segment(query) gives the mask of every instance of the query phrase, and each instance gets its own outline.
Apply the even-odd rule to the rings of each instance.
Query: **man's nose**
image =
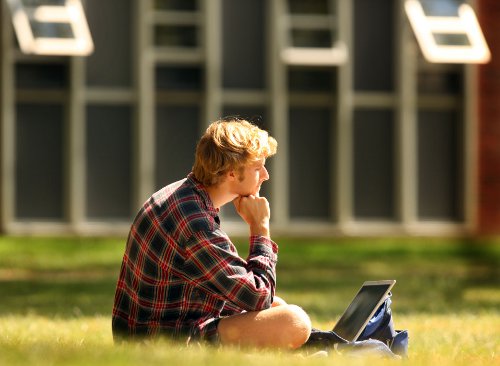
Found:
[[[264,166],[263,168],[263,172],[262,181],[265,181],[269,179],[269,174],[266,168]]]

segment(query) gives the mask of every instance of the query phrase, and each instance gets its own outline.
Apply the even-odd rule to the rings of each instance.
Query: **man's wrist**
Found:
[[[254,226],[250,226],[250,235],[253,236],[262,236],[268,238],[270,238],[270,233],[269,226],[267,225],[252,225]]]

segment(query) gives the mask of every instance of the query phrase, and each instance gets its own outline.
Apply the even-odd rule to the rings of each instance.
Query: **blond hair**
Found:
[[[277,141],[265,131],[253,124],[245,120],[231,117],[214,122],[209,126],[204,134],[199,141],[196,149],[195,162],[192,170],[196,179],[206,186],[210,186],[217,185],[221,180],[224,174],[231,170],[238,170],[248,163],[254,161],[274,155],[277,149]]]

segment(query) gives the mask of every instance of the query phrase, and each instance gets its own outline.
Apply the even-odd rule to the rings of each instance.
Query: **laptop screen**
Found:
[[[343,314],[333,329],[333,331],[343,338],[349,341],[355,341],[359,336],[370,319],[375,313],[377,309],[384,300],[395,282],[393,279],[389,281],[377,281],[365,282],[353,300]]]

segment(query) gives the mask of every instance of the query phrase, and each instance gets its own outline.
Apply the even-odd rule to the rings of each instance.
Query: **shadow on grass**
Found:
[[[282,239],[277,240],[280,244],[278,271],[278,294],[289,302],[302,306],[314,318],[324,320],[334,320],[344,309],[364,280],[396,279],[397,283],[393,290],[393,308],[396,314],[420,312],[434,313],[479,312],[485,311],[496,312],[500,309],[500,243],[484,243],[471,240],[451,241],[420,239],[385,240],[351,239],[314,241]],[[58,265],[51,266],[50,258],[39,258],[43,253],[30,259],[35,264],[25,265],[17,258],[14,250],[0,261],[0,315],[33,313],[48,316],[68,317],[96,315],[110,316],[123,247],[123,243],[111,243],[107,251],[101,248],[102,255],[88,254],[86,261],[82,258],[88,250],[94,250],[92,246],[75,246],[76,254],[66,247],[63,253],[74,260],[53,259]],[[247,245],[239,243],[238,247],[241,255],[245,256]],[[52,255],[58,251],[47,250]]]
[[[307,243],[308,250],[303,250],[304,244],[293,240],[280,247],[280,260],[278,274],[280,294],[289,301],[300,305],[309,313],[318,318],[324,320],[335,318],[343,311],[364,281],[369,280],[396,279],[397,283],[393,289],[393,308],[396,314],[406,313],[435,313],[444,314],[462,312],[498,312],[500,308],[500,246],[498,241],[487,242],[465,239],[459,240],[425,239],[366,239],[360,240],[346,239],[336,240],[337,246],[319,241]]]
[[[39,276],[35,273],[21,279],[1,280],[0,287],[3,294],[0,304],[0,314],[31,314],[65,317],[71,317],[85,315],[111,315],[114,294],[117,276],[117,271],[108,271],[102,272],[98,275],[94,274],[87,276],[81,273],[77,275],[70,271],[52,272],[53,278],[45,273]]]

